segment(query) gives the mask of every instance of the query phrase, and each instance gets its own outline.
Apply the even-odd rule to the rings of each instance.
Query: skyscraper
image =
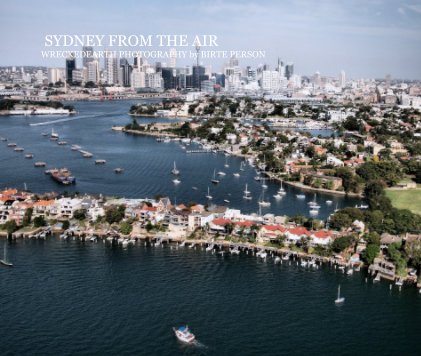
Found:
[[[66,62],[66,81],[69,85],[70,84],[73,82],[73,78],[72,73],[75,68],[76,70],[76,59],[74,54],[73,52],[67,57]]]
[[[341,70],[339,78],[339,84],[341,88],[344,88],[346,85],[346,75],[344,70]]]
[[[294,73],[294,67],[293,63],[288,63],[285,67],[285,77],[289,80],[292,76]]]
[[[109,84],[118,84],[118,59],[114,56],[112,52],[106,50],[105,55],[104,63],[106,74],[106,82]]]
[[[171,48],[169,54],[170,58],[169,59],[169,66],[170,68],[174,68],[176,67],[177,51],[175,48]]]
[[[95,58],[93,56],[94,49],[90,46],[83,46],[82,49],[82,51],[84,55],[82,60],[83,66],[84,67],[88,68],[88,63],[92,62]]]

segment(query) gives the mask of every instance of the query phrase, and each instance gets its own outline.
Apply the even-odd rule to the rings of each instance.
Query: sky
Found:
[[[1,0],[0,5],[0,66],[15,65],[41,65],[55,67],[64,67],[64,59],[42,59],[41,50],[52,50],[45,47],[45,35],[50,34],[80,35],[85,34],[124,34],[129,35],[186,34],[191,39],[197,34],[216,34],[218,46],[215,50],[265,50],[265,58],[240,60],[240,66],[268,64],[275,68],[278,56],[286,62],[293,62],[296,74],[311,75],[318,71],[323,75],[338,76],[343,69],[349,78],[384,78],[387,74],[400,79],[421,79],[421,0],[252,0],[200,0],[192,1],[158,0],[101,0],[42,0],[35,2],[31,0]],[[213,60],[201,59],[204,65],[212,65],[212,70],[219,73],[227,59]],[[178,64],[192,64],[194,60],[180,60]],[[143,48],[126,48],[132,51]]]

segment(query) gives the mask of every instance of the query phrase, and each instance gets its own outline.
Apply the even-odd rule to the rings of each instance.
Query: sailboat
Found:
[[[245,188],[243,198],[247,200],[251,200],[252,198],[250,191],[248,191],[248,187],[247,182]]]
[[[5,242],[4,247],[4,259],[0,260],[0,264],[1,264],[8,267],[13,267],[13,264],[9,262],[7,262],[7,246]]]
[[[344,303],[345,299],[345,298],[340,296],[340,284],[338,287],[338,295],[336,300],[335,298],[335,304],[340,304]]]
[[[240,164],[240,171],[244,171],[244,163],[243,160]]]
[[[174,166],[172,171],[170,172],[175,175],[179,175],[180,173],[180,172],[176,167],[176,163],[174,160]]]
[[[59,136],[58,133],[54,132],[54,130],[52,127],[52,131],[50,137],[51,140],[58,140]]]
[[[227,158],[226,156],[225,161],[224,167],[228,168],[229,166],[228,161],[227,163]]]
[[[212,199],[212,196],[210,195],[210,191],[208,186],[208,192],[206,196],[207,199],[210,200]]]
[[[218,184],[220,182],[217,178],[216,180],[216,170],[214,170],[213,177],[211,180],[212,183],[214,184]]]
[[[181,181],[179,179],[175,178],[174,180],[173,178],[173,183],[176,184],[176,185],[181,183]]]
[[[263,177],[262,180],[262,187],[263,189],[267,189],[268,187],[269,186],[265,183],[265,179]]]
[[[264,198],[264,189],[263,187],[262,192],[261,198],[258,203],[258,204],[263,207],[267,207],[271,205],[270,201],[265,201]]]
[[[286,193],[285,188],[284,190],[282,183],[282,179],[281,182],[281,186],[278,191],[277,193],[281,196],[286,195]]]

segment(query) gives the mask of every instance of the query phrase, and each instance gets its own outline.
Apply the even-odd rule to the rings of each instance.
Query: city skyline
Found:
[[[338,76],[342,69],[351,77],[382,78],[389,73],[393,78],[408,79],[420,79],[421,48],[418,44],[421,37],[421,2],[375,0],[367,3],[359,0],[340,4],[327,0],[314,4],[307,0],[291,0],[279,2],[268,1],[260,2],[219,1],[213,2],[206,1],[196,4],[182,2],[175,4],[165,1],[152,4],[141,2],[127,1],[123,3],[101,2],[94,1],[87,4],[80,1],[45,1],[43,7],[31,7],[28,0],[19,0],[13,4],[2,3],[0,7],[5,15],[0,27],[2,31],[2,47],[10,49],[3,52],[0,66],[41,65],[51,67],[63,67],[65,61],[58,59],[42,59],[41,50],[45,50],[44,39],[46,34],[76,34],[90,33],[113,34],[149,34],[162,33],[175,34],[184,33],[190,36],[197,34],[214,34],[218,36],[219,50],[266,50],[266,59],[240,59],[241,66],[267,64],[275,66],[278,57],[293,62],[297,71],[305,76],[319,71],[323,75]],[[211,64],[213,71],[219,72],[227,59],[204,60],[203,65]],[[177,60],[181,66],[194,64],[194,60]],[[21,26],[16,27],[15,20],[20,19]]]

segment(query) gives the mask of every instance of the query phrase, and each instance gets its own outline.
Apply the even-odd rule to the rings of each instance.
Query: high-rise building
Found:
[[[120,60],[120,66],[121,78],[120,83],[125,87],[130,87],[131,83],[130,84],[131,78],[132,68],[128,62],[125,58],[124,58]]]
[[[261,80],[261,88],[266,91],[275,92],[279,90],[281,86],[281,76],[279,72],[280,71],[276,71],[264,70],[266,71],[262,71]]]
[[[70,85],[73,81],[72,73],[75,68],[76,70],[76,59],[74,53],[70,53],[66,60],[66,82]]]
[[[169,63],[168,67],[173,68],[175,68],[176,67],[177,51],[175,48],[171,48],[169,52]]]
[[[293,63],[288,63],[285,67],[285,74],[284,76],[289,80],[292,76],[294,73],[294,67]]]
[[[83,46],[82,48],[82,52],[84,55],[82,59],[83,67],[89,68],[88,67],[88,63],[89,63],[95,60],[95,59],[93,56],[94,49],[90,46]]]
[[[100,78],[99,68],[99,64],[97,60],[95,60],[91,62],[88,62],[87,67],[88,74],[87,75],[87,81],[93,82],[94,83],[98,83]]]
[[[346,75],[344,70],[341,70],[339,78],[339,85],[342,89],[343,88],[346,86]]]
[[[194,67],[193,65],[192,82],[192,87],[200,90],[201,89],[201,85],[200,85],[203,80],[207,80],[210,78],[206,75],[205,74],[205,67],[198,65],[200,66],[195,65]]]
[[[106,81],[107,83],[112,85],[114,84],[118,84],[118,59],[114,56],[112,52],[106,50],[105,55],[104,63],[106,74]]]
[[[48,82],[53,84],[57,82],[64,82],[66,77],[65,70],[62,68],[48,68],[47,75],[48,73]]]

